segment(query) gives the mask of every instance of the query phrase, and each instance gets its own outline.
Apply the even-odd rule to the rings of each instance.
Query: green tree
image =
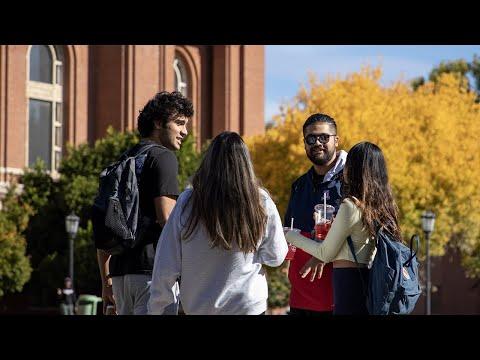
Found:
[[[435,83],[437,83],[442,74],[453,74],[459,81],[460,86],[473,91],[480,93],[480,60],[477,55],[474,55],[473,59],[470,63],[463,59],[447,61],[441,61],[439,65],[433,67],[428,76],[428,81]],[[418,88],[426,83],[426,79],[422,76],[412,79],[410,84],[415,92]],[[469,77],[470,75],[473,79],[475,84],[471,84]]]
[[[21,202],[16,194],[16,186],[12,185],[9,189],[3,201],[3,208],[0,212],[0,299],[7,293],[20,292],[23,288],[24,284],[29,280],[32,271],[28,257],[26,255],[26,242],[22,234],[28,223],[28,219],[32,212],[31,207],[27,204]]]
[[[421,86],[425,84],[425,78],[422,76],[418,77],[417,77],[412,80],[411,81],[411,85],[414,91],[415,91]]]
[[[184,141],[180,150],[176,152],[177,157],[179,165],[179,172],[178,177],[179,187],[181,191],[188,185],[189,179],[194,173],[198,167],[201,159],[201,155],[199,153],[196,149],[196,144],[194,136],[188,135],[185,141]]]
[[[472,61],[469,65],[470,72],[473,77],[475,80],[475,85],[477,92],[480,92],[480,58],[476,55],[474,55],[474,59]]]
[[[466,74],[470,71],[469,63],[462,59],[457,60],[449,61],[443,61],[437,66],[432,69],[429,75],[429,81],[436,83],[442,74],[449,73],[453,74],[459,78],[461,84],[466,78]],[[465,85],[469,85],[468,83]]]
[[[22,201],[30,205],[32,209],[32,214],[24,233],[27,240],[27,250],[33,270],[30,281],[25,285],[25,293],[29,295],[33,305],[42,305],[53,304],[56,298],[55,289],[62,284],[66,274],[67,264],[66,258],[68,249],[67,235],[65,231],[64,219],[67,212],[64,198],[59,181],[53,181],[40,161],[31,169],[25,169],[21,181],[25,187],[21,196]]]

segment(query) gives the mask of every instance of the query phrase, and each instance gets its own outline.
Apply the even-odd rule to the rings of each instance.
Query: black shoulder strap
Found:
[[[410,242],[410,256],[407,260],[403,265],[404,266],[410,266],[410,264],[413,259],[416,255],[419,248],[419,236],[416,234],[415,234],[411,237]],[[416,240],[417,250],[416,249],[414,253],[413,251],[413,241]]]
[[[145,145],[144,145],[133,155],[132,156],[136,157],[145,153],[154,147],[157,147],[162,148],[164,147],[158,144],[147,144]]]
[[[351,252],[357,265],[358,267],[359,265],[358,260],[354,249],[353,242],[351,236],[348,236],[347,238],[347,242]]]
[[[364,296],[367,297],[366,287],[360,268],[356,254],[354,249],[353,242],[351,236],[348,236],[347,238],[347,242],[351,252],[353,256],[357,266],[358,272],[362,283],[363,293],[364,291]]]
[[[140,146],[138,150],[135,153],[131,154],[132,148],[126,150],[120,157],[118,161],[120,161],[124,160],[129,157],[136,157],[143,154],[151,149],[151,148],[156,147],[164,147],[158,144],[146,144],[141,146]]]

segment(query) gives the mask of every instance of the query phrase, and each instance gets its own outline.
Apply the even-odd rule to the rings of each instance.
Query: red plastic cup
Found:
[[[325,239],[327,234],[331,227],[332,222],[331,221],[327,221],[325,222],[319,223],[315,225],[315,236],[317,240],[323,240]]]
[[[296,250],[296,246],[292,245],[293,244],[288,243],[288,250],[285,260],[291,260],[294,258]],[[289,227],[284,227],[284,231],[285,235],[286,233],[291,230],[300,233],[300,230],[294,228],[293,230]]]
[[[314,208],[315,213],[314,219],[315,217],[315,228],[314,226],[315,234],[315,238],[317,241],[321,241],[325,239],[328,232],[331,226],[335,209],[333,206],[329,205],[324,206],[324,204],[317,204]]]
[[[288,243],[288,250],[287,254],[285,258],[285,260],[293,260],[293,259],[295,255],[296,250],[296,246],[292,245],[293,244]]]

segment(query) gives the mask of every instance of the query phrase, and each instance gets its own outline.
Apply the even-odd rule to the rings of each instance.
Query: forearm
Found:
[[[176,203],[176,198],[173,196],[161,196],[154,199],[155,208],[156,214],[156,218],[159,225],[163,227],[166,223]]]
[[[345,243],[347,237],[351,234],[354,223],[361,221],[361,217],[356,208],[350,203],[342,203],[335,219],[332,224],[330,229],[325,238],[321,243],[316,242],[290,230],[286,235],[287,241],[298,247],[322,261],[326,263],[331,262],[339,252],[341,248]]]
[[[108,278],[109,270],[109,261],[111,256],[107,254],[101,250],[97,249],[97,260],[99,267],[100,274],[102,282],[102,284],[110,284],[111,280]]]
[[[322,243],[319,243],[293,231],[289,231],[286,235],[287,241],[318,259],[326,263],[330,262],[334,258],[325,248]]]
[[[325,240],[319,243],[293,231],[289,231],[286,235],[286,238],[288,242],[300,248],[311,255],[323,262],[326,263],[332,262],[338,253],[344,241],[344,234],[336,232],[330,230]]]

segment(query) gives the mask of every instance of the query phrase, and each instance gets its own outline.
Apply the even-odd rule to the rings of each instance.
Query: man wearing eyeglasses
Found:
[[[339,139],[335,120],[327,115],[318,113],[312,115],[304,122],[303,129],[304,143],[306,154],[313,165],[309,170],[292,184],[290,199],[284,220],[285,227],[291,223],[291,218],[294,218],[294,227],[300,229],[303,235],[314,238],[314,225],[313,214],[315,205],[324,203],[326,197],[326,204],[334,206],[337,213],[341,200],[341,184],[343,176],[343,170],[347,155],[343,150],[337,151]],[[291,286],[290,299],[289,303],[291,315],[315,316],[320,315],[331,315],[333,309],[332,264],[325,264],[298,248],[289,264],[288,275]]]

